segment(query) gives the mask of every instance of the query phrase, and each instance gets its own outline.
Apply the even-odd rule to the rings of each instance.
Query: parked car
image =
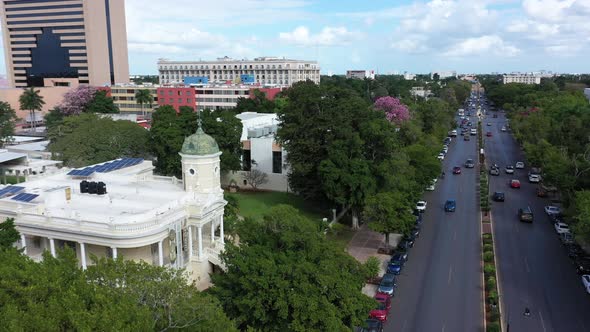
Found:
[[[470,132],[471,135],[473,136],[477,135],[477,130],[475,129],[471,129]]]
[[[416,205],[416,209],[420,212],[424,212],[426,210],[427,202],[425,201],[418,201]]]
[[[401,272],[402,268],[405,263],[405,261],[403,258],[403,254],[398,253],[393,256],[388,264],[387,269],[387,273],[390,273],[395,275],[399,275]]]
[[[560,222],[556,222],[554,225],[554,227],[557,233],[560,234],[567,233],[571,233],[569,226],[565,223]]]
[[[438,178],[437,180],[436,178],[432,180],[430,185],[428,187],[424,188],[429,191],[434,191],[435,189],[436,184],[438,180]]]
[[[445,157],[444,153],[439,153],[437,157],[437,158],[442,161],[446,158]]]
[[[511,188],[520,189],[521,185],[519,180],[513,179],[512,179],[510,183],[510,186]]]
[[[486,134],[487,137],[492,137],[493,135],[491,131],[488,131]]]
[[[463,137],[464,141],[470,141],[470,136],[466,135],[464,135],[464,139]]]
[[[487,126],[491,126],[491,123],[489,122],[488,121]]]
[[[540,181],[540,176],[536,174],[530,174],[528,177],[529,182],[532,183],[539,183]]]
[[[508,174],[514,174],[514,167],[510,165],[506,165],[508,166],[505,166],[505,173]]]
[[[545,213],[550,216],[552,215],[556,215],[561,214],[561,212],[560,208],[556,206],[548,205],[549,206],[545,206],[544,209]]]
[[[454,166],[452,170],[453,174],[461,174],[461,167],[457,166]]]
[[[377,293],[374,298],[377,302],[381,302],[385,304],[387,310],[389,311],[391,308],[391,299],[390,297],[386,295],[381,293]]]
[[[567,253],[570,258],[574,259],[580,257],[580,258],[584,257],[588,257],[588,255],[584,251],[581,246],[575,243],[570,243],[568,244],[564,244]]]
[[[493,196],[492,197],[494,201],[500,202],[504,202],[505,200],[505,194],[502,192],[494,192]]]
[[[388,310],[385,304],[381,302],[377,302],[375,309],[371,310],[369,313],[369,317],[372,318],[379,320],[379,321],[383,322],[387,321]]]
[[[404,238],[403,240],[398,243],[397,248],[398,250],[407,252],[412,246],[413,248],[413,241],[409,241]]]
[[[376,319],[367,319],[364,325],[367,327],[361,327],[357,329],[357,332],[382,332],[384,331],[383,322],[380,321]]]
[[[377,291],[380,293],[385,294],[391,296],[393,296],[396,285],[395,280],[396,282],[396,278],[394,274],[392,274],[386,273],[383,277]]]
[[[580,259],[574,259],[574,261],[573,262],[577,272],[579,274],[585,275],[586,274],[590,274],[590,259],[588,258],[582,258]]]
[[[474,168],[475,164],[473,159],[467,159],[464,166],[467,168]]]
[[[574,243],[574,239],[573,234],[569,233],[561,233],[563,234],[559,234],[560,241],[565,245],[572,244]]]
[[[455,212],[456,208],[456,201],[454,200],[447,200],[445,203],[444,208],[445,212]]]
[[[449,149],[447,145],[443,145],[442,152],[446,154],[447,152],[448,154],[448,149]]]
[[[524,169],[525,166],[523,162],[516,162],[515,164],[515,168],[518,169]]]
[[[507,130],[505,126],[502,126],[501,129],[502,132],[506,132]]]
[[[534,216],[532,211],[530,207],[525,207],[527,208],[520,208],[518,211],[518,216],[520,221],[523,222],[527,222],[532,223],[534,219]]]

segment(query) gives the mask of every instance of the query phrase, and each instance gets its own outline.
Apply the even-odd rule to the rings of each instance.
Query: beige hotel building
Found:
[[[128,82],[128,60],[124,0],[0,0],[0,6],[8,80],[12,87],[25,87],[74,86],[80,84],[99,86]]]

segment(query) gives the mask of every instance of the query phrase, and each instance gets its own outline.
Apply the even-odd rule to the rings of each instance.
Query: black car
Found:
[[[364,322],[366,327],[362,327],[357,329],[357,332],[383,332],[384,330],[383,323],[380,321],[376,319],[368,319]]]
[[[398,250],[405,251],[409,250],[413,245],[413,241],[411,242],[405,239],[404,239],[397,245]]]
[[[590,274],[590,258],[585,257],[583,258],[578,258],[573,260],[574,265],[578,274]]]
[[[416,239],[416,234],[415,236],[414,232],[410,232],[410,234],[405,235],[403,239],[403,240],[408,242],[410,248],[413,247],[414,243]]]
[[[584,251],[578,244],[572,243],[570,244],[565,244],[564,246],[569,257],[573,259],[576,259],[588,257],[588,256]]]
[[[465,167],[468,168],[474,168],[475,164],[473,159],[467,159],[465,163]]]
[[[492,197],[493,200],[499,202],[504,202],[505,200],[505,194],[502,192],[494,192],[493,196]]]

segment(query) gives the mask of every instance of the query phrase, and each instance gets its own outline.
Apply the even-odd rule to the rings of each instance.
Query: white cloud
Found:
[[[451,46],[444,54],[444,55],[452,57],[460,57],[491,54],[497,56],[512,57],[517,55],[521,52],[518,48],[503,41],[499,36],[493,35],[488,35],[475,38],[468,38]]]
[[[314,35],[310,33],[310,29],[305,26],[300,26],[289,32],[283,32],[279,33],[279,39],[289,43],[305,46],[332,46],[345,45],[349,44],[353,41],[358,39],[361,35],[359,32],[349,31],[344,27],[324,27],[319,33]]]
[[[407,53],[424,53],[430,50],[429,49],[426,44],[425,40],[420,36],[414,36],[413,38],[411,37],[399,40],[392,42],[391,47]]]
[[[528,16],[532,18],[537,19],[544,21],[555,22],[563,20],[566,16],[567,10],[573,6],[576,2],[576,0],[524,0],[522,5],[525,12]]]

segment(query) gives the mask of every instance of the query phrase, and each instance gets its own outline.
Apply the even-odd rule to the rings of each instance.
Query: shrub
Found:
[[[487,279],[486,284],[486,290],[489,291],[496,290],[496,281],[495,277],[491,276]]]
[[[491,276],[495,275],[495,267],[494,265],[490,263],[486,263],[484,266],[484,272],[486,276]]]
[[[500,332],[500,326],[499,322],[495,321],[494,321],[487,324],[486,332]]]
[[[488,294],[488,303],[491,305],[497,305],[498,301],[498,295],[496,291],[494,290],[490,290]]]
[[[484,244],[483,249],[484,252],[491,251],[493,250],[493,245],[489,243],[485,243],[487,244]]]
[[[490,233],[486,233],[482,235],[482,236],[484,240],[489,239],[491,240],[492,236],[492,234]]]
[[[381,263],[378,258],[372,256],[367,259],[363,266],[366,279],[370,279],[374,278],[378,276],[380,271],[380,265]]]
[[[492,251],[486,251],[485,253],[484,251],[483,258],[484,262],[493,262],[494,255]]]
[[[489,320],[493,322],[498,321],[500,317],[499,311],[497,307],[495,308],[491,307],[493,308],[490,308],[489,316]]]

